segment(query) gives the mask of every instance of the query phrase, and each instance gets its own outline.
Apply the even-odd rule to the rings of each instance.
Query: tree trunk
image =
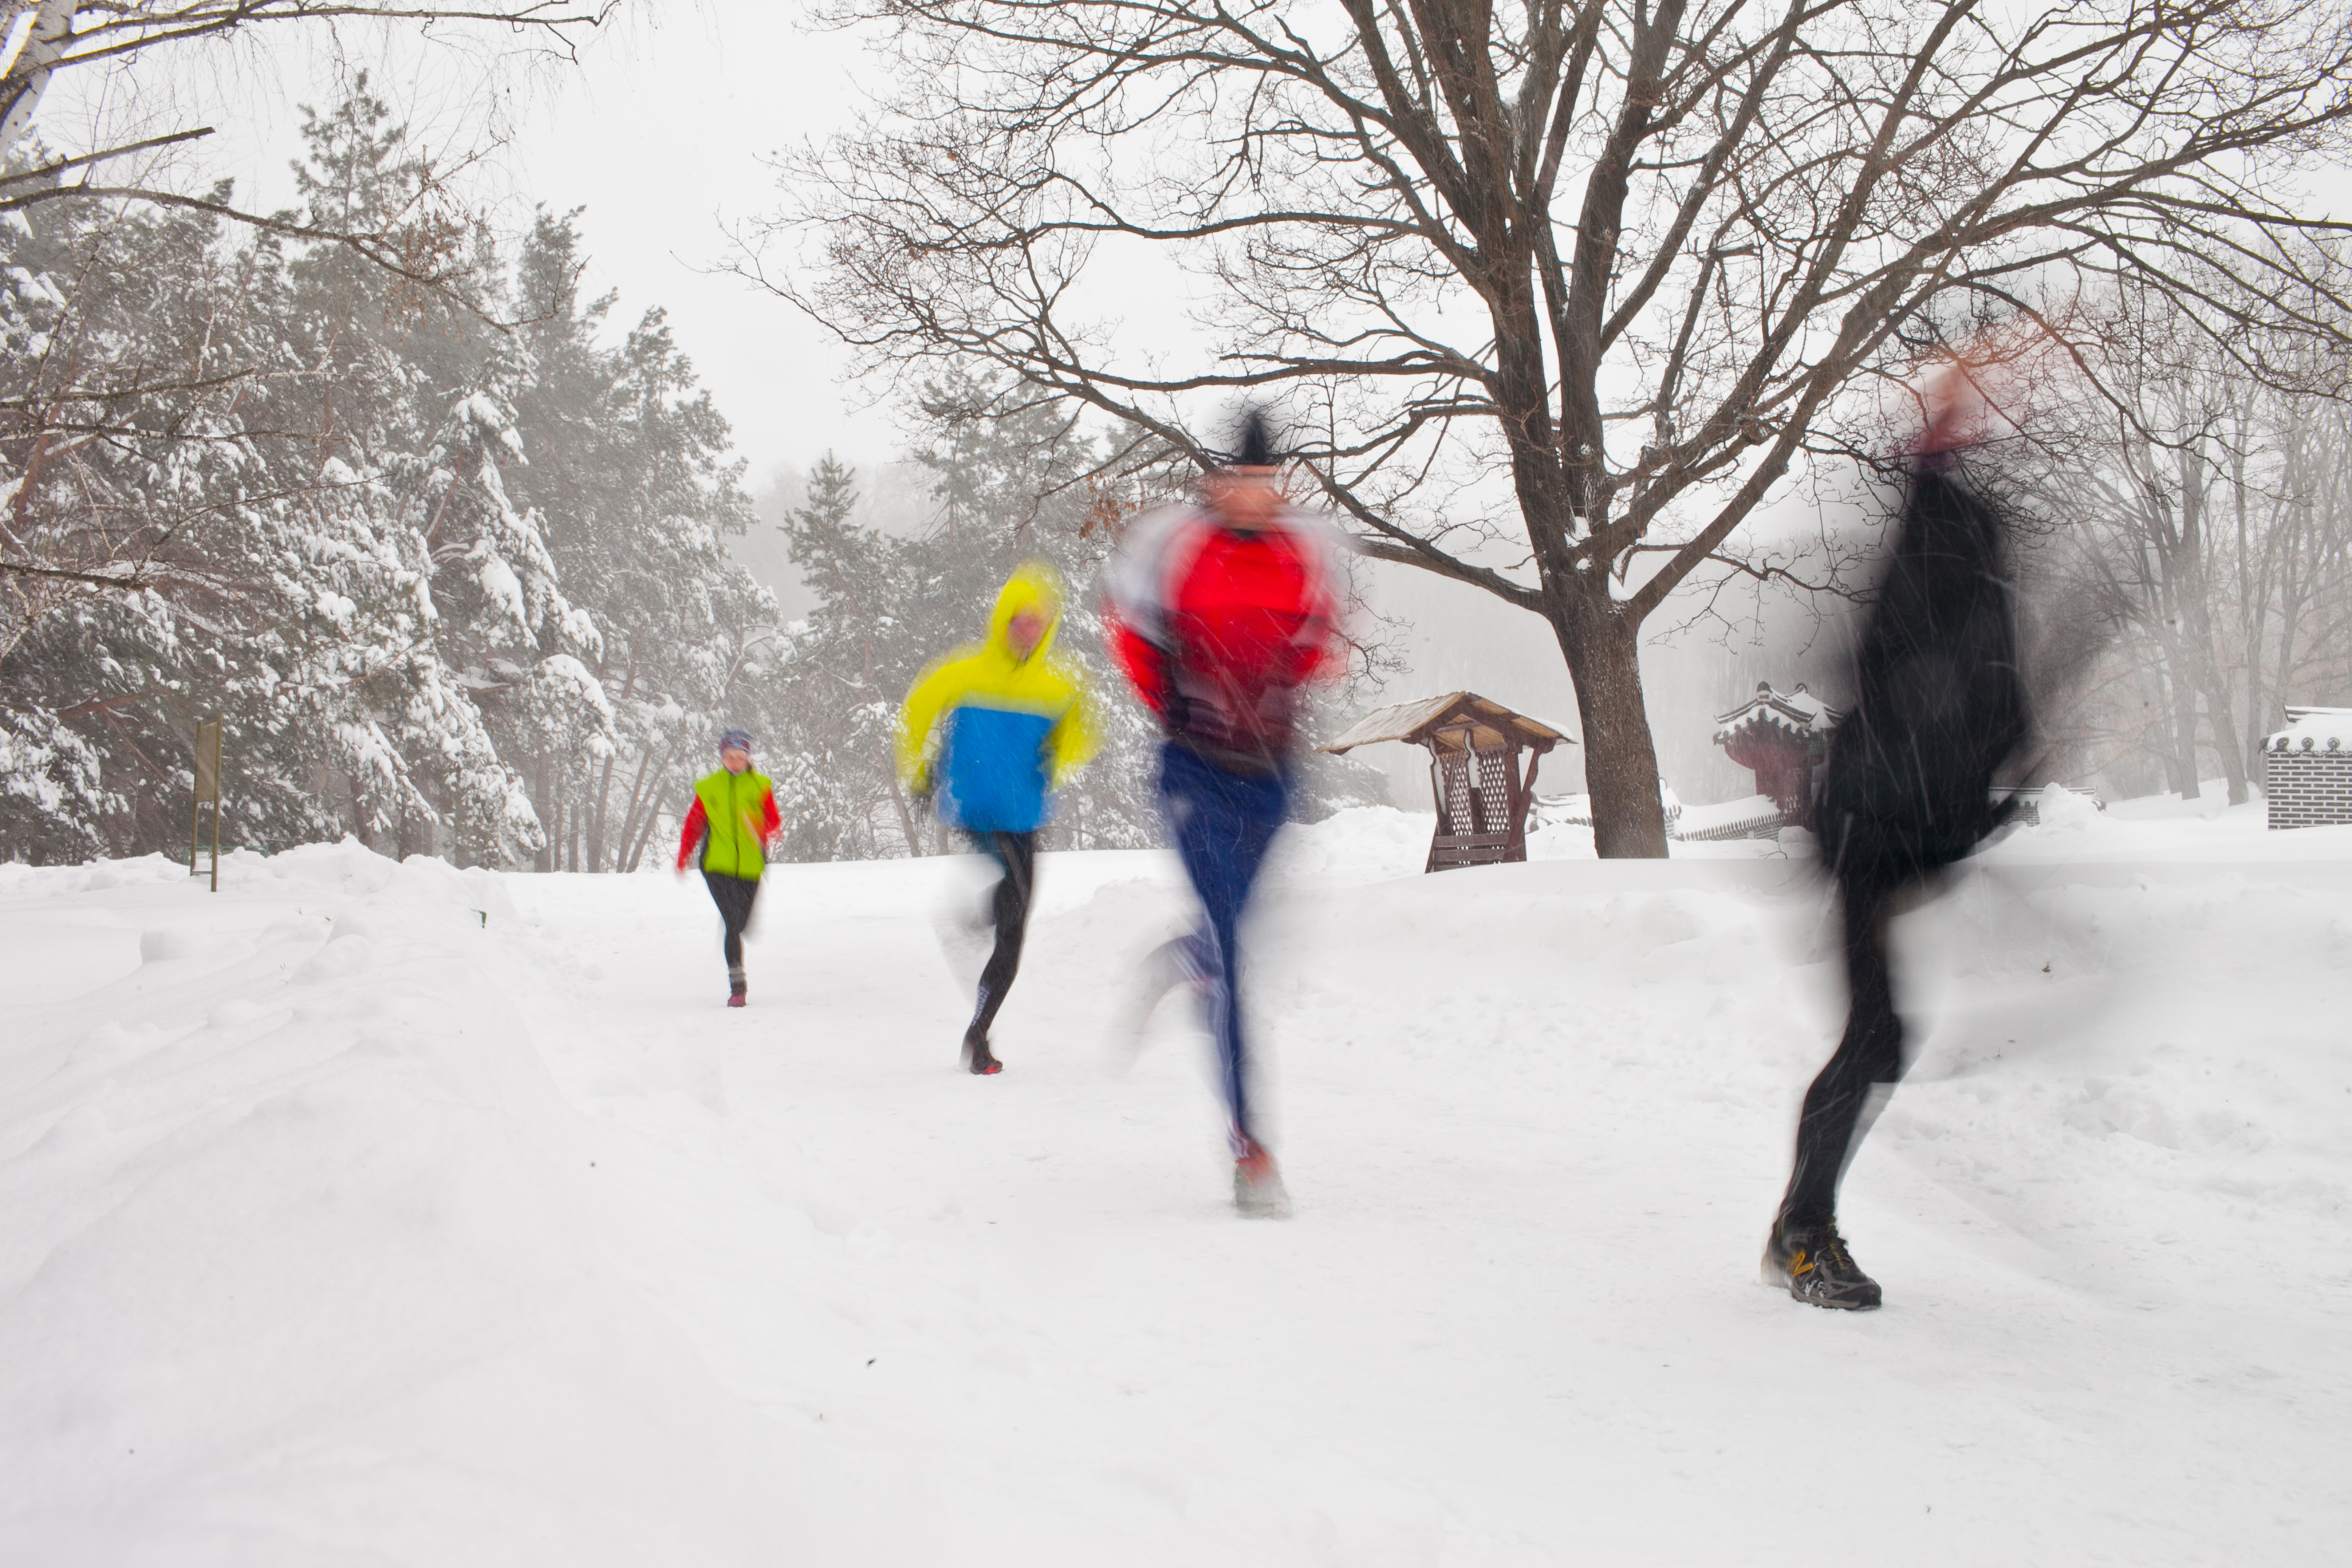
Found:
[[[636,872],[643,857],[660,824],[661,818],[657,797],[648,797],[641,825],[630,847],[626,864],[621,868],[627,872]]]
[[[2250,799],[2246,752],[2241,742],[2230,703],[2227,684],[2217,669],[2213,672],[2211,688],[2208,692],[2208,719],[2222,763],[2229,805],[2242,805]]]
[[[2248,620],[2244,643],[2245,683],[2248,700],[2246,731],[2241,737],[2241,753],[2251,779],[2260,774],[2262,742],[2267,723],[2263,653],[2263,642],[2267,616],[2265,606],[2257,605],[2255,614]]]
[[[589,870],[599,873],[607,869],[604,854],[606,833],[606,815],[615,759],[607,755],[600,771],[593,804],[590,807],[587,858]]]
[[[2206,557],[2204,521],[2210,497],[2201,483],[2194,493],[2184,498],[2178,556],[2179,632],[2192,707],[2197,694],[2204,697],[2207,721],[2221,758],[2230,805],[2242,804],[2247,798],[2244,764],[2229,700],[2228,684],[2221,675],[2212,629],[2210,574]],[[2189,758],[2193,772],[2195,766],[2194,729],[2189,730]],[[2200,468],[2192,475],[2200,482],[2206,476]]]
[[[345,778],[346,807],[349,830],[369,849],[374,848],[363,796],[357,777],[352,776]]]
[[[2275,679],[2272,683],[2272,712],[2276,716],[2273,721],[2284,723],[2284,704],[2291,693],[2291,683],[2294,664],[2294,647],[2299,634],[2302,606],[2299,596],[2292,607],[2282,611]],[[2256,735],[2259,742],[2263,726],[2256,726]]]
[[[2166,673],[2174,705],[2173,731],[2180,785],[2178,793],[2184,801],[2201,797],[2197,738],[2198,718],[2195,685],[2181,677],[2174,659],[2168,657],[2167,662],[2175,666]]]
[[[895,763],[886,774],[888,783],[890,796],[906,847],[908,858],[922,858],[925,853],[916,821],[897,777]]]
[[[615,870],[624,872],[635,869],[640,810],[649,809],[652,804],[646,788],[653,762],[651,752],[640,752],[635,774],[631,781],[625,812],[615,844]],[[666,754],[662,761],[666,766],[667,759]]]
[[[605,758],[597,784],[590,829],[590,869],[600,872],[608,869],[605,846],[607,842],[608,808],[617,751]],[[627,703],[633,697],[638,662],[633,647],[621,697],[622,703]],[[621,834],[613,837],[614,850],[609,868],[617,869],[622,847],[626,837],[625,826]],[[601,686],[604,678],[600,668],[598,679]]]
[[[8,79],[15,83],[0,110],[0,157],[10,153],[29,130],[56,62],[68,47],[75,14],[83,7],[75,0],[43,0],[29,25],[17,58],[11,66]],[[15,24],[26,6],[11,5],[9,21]]]
[[[2238,748],[2241,772],[2251,779],[2258,779],[2260,767],[2260,739],[2264,728],[2262,646],[2268,615],[2270,578],[2267,540],[2259,574],[2251,521],[2245,455],[2242,443],[2233,443],[2231,461],[2231,485],[2236,524],[2236,558],[2235,584],[2238,605],[2239,656],[2245,671],[2244,683],[2248,704]],[[2273,508],[2269,536],[2275,537],[2278,514]]]
[[[1566,611],[1554,618],[1554,627],[1573,680],[1581,724],[1584,769],[1592,810],[1596,855],[1603,858],[1665,858],[1668,853],[1656,756],[1642,689],[1638,653],[1639,626],[1610,602],[1605,579],[1593,593],[1570,590],[1557,600]]]
[[[542,828],[543,845],[533,857],[533,870],[542,873],[555,871],[557,852],[555,804],[549,780],[550,769],[546,752],[542,748],[536,755],[534,801]]]

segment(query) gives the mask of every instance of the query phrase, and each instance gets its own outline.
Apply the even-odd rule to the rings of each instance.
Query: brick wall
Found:
[[[2263,754],[2269,828],[2274,830],[2352,823],[2352,751],[2270,750]]]

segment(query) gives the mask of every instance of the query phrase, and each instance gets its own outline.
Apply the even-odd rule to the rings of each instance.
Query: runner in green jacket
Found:
[[[747,984],[741,939],[751,919],[764,866],[767,843],[782,826],[770,780],[751,770],[751,737],[745,730],[730,729],[720,736],[719,748],[723,767],[698,782],[695,801],[684,822],[677,864],[681,877],[699,845],[699,866],[724,925],[723,952],[730,970],[730,1007],[745,1006]]]

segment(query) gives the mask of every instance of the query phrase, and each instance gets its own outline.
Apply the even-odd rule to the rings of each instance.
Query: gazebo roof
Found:
[[[1738,731],[1759,726],[1779,730],[1795,739],[1828,734],[1843,716],[1799,683],[1791,693],[1779,693],[1767,681],[1759,682],[1754,698],[1715,720],[1722,727],[1713,738],[1717,744],[1724,743]]]
[[[1551,727],[1475,693],[1457,691],[1378,710],[1361,719],[1318,750],[1337,754],[1365,744],[1393,740],[1425,745],[1435,751],[1462,751],[1465,734],[1471,750],[1492,750],[1507,745],[1548,751],[1559,743],[1577,743]]]

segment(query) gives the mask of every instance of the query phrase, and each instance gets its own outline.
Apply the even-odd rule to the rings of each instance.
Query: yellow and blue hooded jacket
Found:
[[[1016,569],[999,595],[983,643],[959,647],[925,670],[907,697],[898,733],[897,758],[900,777],[911,789],[933,794],[940,819],[951,826],[977,833],[1035,831],[1047,818],[1047,794],[1063,784],[1092,755],[1097,744],[1084,679],[1077,668],[1052,654],[1063,611],[1059,575],[1045,562],[1030,562]],[[1032,606],[1044,612],[1047,626],[1028,658],[1013,658],[1007,628],[1017,615]]]

